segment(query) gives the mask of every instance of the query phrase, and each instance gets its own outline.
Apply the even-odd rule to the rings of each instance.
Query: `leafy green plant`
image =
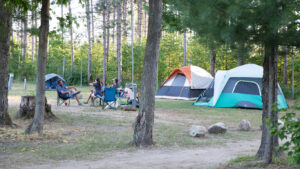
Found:
[[[281,140],[285,140],[285,143],[281,146],[278,147],[279,150],[283,150],[288,152],[288,156],[292,157],[293,161],[297,164],[300,165],[300,117],[297,117],[296,113],[292,113],[294,112],[290,113],[287,113],[281,118],[284,123],[284,126],[280,129],[278,131],[277,127],[279,124],[272,130],[272,134],[277,134]]]

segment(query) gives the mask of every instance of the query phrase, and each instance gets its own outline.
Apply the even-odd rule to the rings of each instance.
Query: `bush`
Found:
[[[298,165],[300,165],[300,116],[297,117],[295,113],[287,113],[281,118],[284,123],[284,127],[279,130],[277,130],[277,126],[273,129],[272,134],[277,134],[281,140],[285,139],[287,140],[283,145],[278,147],[281,150],[288,151],[288,156],[292,157],[293,161]],[[296,101],[295,105],[298,106],[299,102],[298,103]],[[300,101],[300,99],[298,100],[299,101]]]
[[[284,85],[281,85],[281,88],[283,93],[285,97],[285,98],[292,99],[292,88],[288,87]],[[296,88],[295,86],[295,92],[294,90],[295,94],[294,92],[295,99],[296,99],[300,98],[300,88]]]

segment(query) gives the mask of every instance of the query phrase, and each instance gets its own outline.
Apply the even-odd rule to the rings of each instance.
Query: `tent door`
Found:
[[[185,76],[181,74],[177,74],[173,82],[172,81],[172,85],[171,85],[173,89],[172,88],[172,92],[171,96],[181,96],[181,95],[184,85],[186,78]]]

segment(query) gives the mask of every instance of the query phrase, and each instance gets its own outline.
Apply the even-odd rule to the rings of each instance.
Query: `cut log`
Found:
[[[35,109],[35,105],[36,101],[35,100],[35,96],[21,96],[21,99],[20,108],[17,112],[17,118],[28,119],[33,118],[34,116]],[[45,96],[45,107],[44,118],[47,119],[54,119],[57,117],[52,113],[51,109],[51,105],[49,104],[47,104],[47,99]]]

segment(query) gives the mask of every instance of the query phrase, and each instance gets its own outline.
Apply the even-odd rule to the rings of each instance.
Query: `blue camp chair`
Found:
[[[102,101],[103,101],[102,108],[103,110],[107,104],[110,108],[117,109],[111,105],[114,105],[112,104],[116,105],[117,98],[116,97],[116,92],[117,92],[116,88],[105,88],[104,91],[104,97]]]
[[[103,96],[100,96],[98,93],[96,96],[95,94],[94,101],[94,102],[98,103],[98,99],[99,101],[99,106],[101,106],[103,98]]]

